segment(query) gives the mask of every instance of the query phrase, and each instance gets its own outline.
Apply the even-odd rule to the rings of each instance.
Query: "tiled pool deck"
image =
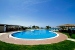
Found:
[[[2,33],[0,37],[0,40],[7,43],[17,44],[24,45],[35,45],[44,44],[48,44],[57,43],[62,41],[67,40],[67,36],[61,33],[57,32],[59,35],[58,37],[51,39],[39,40],[25,40],[19,39],[15,39],[11,37],[8,36],[12,33],[14,32],[9,32],[7,33]],[[2,34],[3,34],[3,35],[2,36]]]

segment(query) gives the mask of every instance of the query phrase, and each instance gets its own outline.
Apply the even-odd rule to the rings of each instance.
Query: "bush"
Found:
[[[75,39],[75,34],[72,34],[71,38]]]

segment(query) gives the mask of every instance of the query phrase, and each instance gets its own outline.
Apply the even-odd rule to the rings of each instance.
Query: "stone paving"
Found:
[[[21,39],[15,39],[11,37],[8,36],[14,32],[7,32],[9,33],[0,33],[1,34],[0,39],[2,41],[8,43],[16,44],[23,45],[35,45],[44,44],[48,44],[57,43],[68,39],[68,37],[64,34],[57,32],[59,35],[58,37],[51,39],[39,40],[27,40],[23,39],[25,40]],[[3,34],[3,35],[2,36],[2,34]]]

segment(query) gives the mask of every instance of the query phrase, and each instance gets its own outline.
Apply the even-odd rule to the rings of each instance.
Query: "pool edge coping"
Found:
[[[12,35],[10,35],[15,33],[18,32],[23,32],[21,31],[11,32],[13,33],[9,34],[9,36],[7,37],[12,38],[16,40],[18,39],[21,40],[36,40],[34,41],[42,40],[53,39],[59,36],[59,34],[55,32],[51,31],[48,32],[52,32],[56,34],[57,34],[57,36],[49,38],[39,39],[25,39],[14,37]]]

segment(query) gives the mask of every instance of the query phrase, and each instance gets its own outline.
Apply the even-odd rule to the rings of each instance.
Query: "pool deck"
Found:
[[[58,37],[51,39],[39,40],[27,40],[23,39],[25,40],[21,39],[15,39],[11,37],[8,36],[12,33],[14,32],[9,32],[7,33],[0,33],[1,34],[0,37],[0,41],[2,41],[8,43],[16,44],[23,45],[34,45],[47,44],[57,43],[62,41],[67,40],[68,37],[65,35],[61,33],[57,32],[59,35]]]

